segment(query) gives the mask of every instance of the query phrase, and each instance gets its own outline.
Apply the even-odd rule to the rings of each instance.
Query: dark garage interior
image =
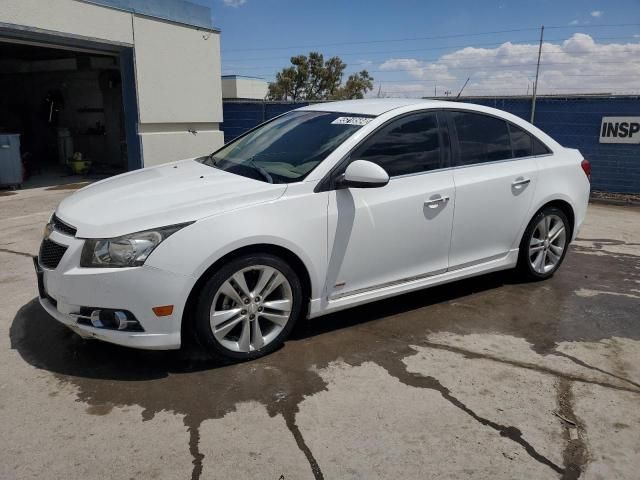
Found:
[[[65,183],[81,175],[93,178],[116,174],[128,169],[120,60],[120,56],[85,50],[58,48],[24,42],[6,41],[0,40],[0,144],[5,145],[0,153],[5,164],[12,155],[15,162],[20,162],[22,177],[2,181],[4,187],[38,186]]]

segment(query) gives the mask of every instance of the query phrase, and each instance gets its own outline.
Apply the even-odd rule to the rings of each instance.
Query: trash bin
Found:
[[[0,186],[21,187],[23,182],[23,170],[20,152],[20,134],[0,134]]]

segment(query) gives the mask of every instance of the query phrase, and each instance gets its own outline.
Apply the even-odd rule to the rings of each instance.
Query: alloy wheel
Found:
[[[555,269],[561,261],[566,244],[566,227],[563,220],[557,215],[553,214],[549,214],[544,216],[534,229],[530,240],[529,249],[529,261],[531,266],[534,271],[540,274],[545,274]]]
[[[284,274],[275,268],[264,265],[256,265],[239,270],[222,283],[215,295],[210,310],[210,323],[212,332],[216,340],[224,347],[235,352],[250,352],[261,349],[278,337],[290,319],[293,302],[292,288]]]

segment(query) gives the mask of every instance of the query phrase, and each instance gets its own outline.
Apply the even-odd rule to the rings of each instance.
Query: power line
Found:
[[[445,65],[441,66],[446,66],[451,70],[462,70],[479,69],[481,70],[492,69],[490,70],[499,69],[517,68],[521,67],[534,66],[537,64],[535,63],[517,63],[513,64],[491,65],[489,66],[485,64],[473,65],[468,65],[464,67],[456,67]],[[542,61],[541,65],[546,66],[569,65],[577,67],[585,66],[581,64],[573,62],[546,62]],[[282,67],[271,67],[265,66],[263,67],[236,67],[231,70],[271,70]],[[368,70],[369,73],[406,73],[406,69],[388,70],[390,69],[380,69],[378,70]],[[617,61],[613,62],[597,62],[596,65],[606,65],[623,64],[636,66],[639,65],[629,61]]]
[[[317,44],[271,47],[246,48],[222,50],[223,52],[244,51],[260,51],[283,50],[306,48],[311,48],[331,46],[352,45],[365,44],[398,42],[424,40],[430,40],[479,36],[521,32],[530,31],[538,31],[539,27],[530,27],[526,28],[522,28],[503,30],[478,32],[472,33],[461,33],[444,35],[421,37],[400,38],[392,39],[377,39],[358,41],[341,42]],[[640,26],[640,23],[628,23],[624,24],[607,24],[591,25],[569,26],[551,26],[545,28],[554,29],[583,29],[621,27],[631,27]]]
[[[561,87],[541,87],[539,95],[546,95],[546,92],[553,91],[552,95],[592,94],[610,95],[619,92],[629,95],[637,95],[640,90],[632,90],[616,89],[604,91],[598,88],[583,88]],[[511,95],[517,95],[529,98],[531,96],[526,94],[526,89],[522,87],[520,88],[511,88],[497,87],[492,89],[488,88],[466,88],[466,96],[476,96],[503,97],[505,92]],[[381,95],[384,96],[394,95],[415,96],[429,96],[427,89],[423,90],[415,90],[411,91],[403,90],[388,91],[382,90]],[[438,98],[448,98],[445,96],[438,95]]]
[[[302,48],[311,48],[331,46],[354,45],[362,44],[383,43],[411,41],[424,40],[429,40],[478,36],[508,33],[513,33],[536,30],[538,28],[523,28],[519,29],[501,30],[497,31],[459,34],[454,34],[435,36],[388,39],[342,42],[317,44],[289,46],[251,48],[233,49],[223,50],[228,52],[235,51],[260,51],[283,50]]]
[[[438,81],[444,81],[441,79],[422,79],[418,80],[405,80],[407,81],[399,80],[374,80],[374,83],[385,84],[410,84],[417,83],[415,84],[428,83]],[[637,74],[608,75],[606,74],[563,74],[562,77],[607,77],[611,78],[630,77],[634,78],[637,77]]]
[[[473,48],[493,46],[501,46],[507,43],[514,45],[526,45],[532,42],[537,42],[538,39],[529,39],[525,40],[511,42],[506,41],[476,44],[472,45],[466,44],[444,46],[424,48],[377,51],[362,51],[356,52],[336,53],[332,55],[341,57],[352,56],[375,55],[412,52],[432,51],[467,48]],[[231,61],[245,61],[268,60],[275,60],[287,58],[291,58],[291,55],[284,55],[270,57],[261,57],[239,58],[234,59]],[[606,40],[625,40],[637,38],[633,36],[617,36],[613,37],[602,37],[593,39],[597,41]],[[563,37],[561,38],[548,39],[545,43],[565,41],[568,38]]]
[[[611,57],[611,53],[604,54],[600,54],[589,51],[579,50],[546,51],[543,44],[543,52],[545,56],[550,55],[570,55],[578,57],[584,56],[588,56],[591,58],[596,58],[603,57],[607,58]],[[441,60],[443,56],[438,57],[420,58],[411,57],[411,60],[415,60],[423,62],[437,62]],[[372,60],[359,60],[361,61],[351,62],[347,65],[368,65],[374,62]],[[491,58],[501,58],[513,56],[513,53],[496,53]],[[631,44],[625,44],[624,47],[640,47],[640,43],[633,43]],[[256,66],[256,67],[273,68],[281,68],[281,66],[269,65]],[[238,62],[251,61],[251,59],[244,59],[240,60],[235,60],[232,62]],[[271,57],[269,58],[262,58],[262,60],[270,60],[277,57]],[[634,53],[632,52],[616,52],[619,53]],[[476,48],[476,46],[471,46],[471,48]],[[609,44],[602,46],[611,46]],[[535,47],[532,43],[531,47]],[[518,45],[514,43],[511,45]]]
[[[546,52],[543,47],[543,53],[545,57],[549,55],[569,55],[573,57],[583,57],[587,60],[592,60],[602,58],[611,58],[612,54],[594,54],[591,52]],[[256,65],[250,66],[225,67],[225,70],[263,70],[272,69],[279,70],[283,68],[288,68],[294,65]],[[442,57],[433,57],[429,58],[412,58],[407,60],[415,60],[424,63],[430,63],[442,66],[447,66],[452,69],[459,68],[442,63],[437,63],[442,61]],[[368,66],[374,63],[381,62],[367,61],[359,61],[355,62],[350,62],[346,67],[357,66]],[[514,54],[496,54],[486,58],[492,59],[509,58]],[[479,69],[487,64],[477,65]],[[627,60],[619,63],[629,63]],[[571,64],[581,65],[575,62]]]

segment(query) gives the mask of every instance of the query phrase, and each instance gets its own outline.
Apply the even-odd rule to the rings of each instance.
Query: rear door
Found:
[[[454,193],[453,174],[449,166],[449,140],[439,128],[437,112],[429,111],[410,114],[391,121],[369,137],[355,149],[340,170],[342,171],[350,161],[361,160],[371,161],[383,167],[391,177],[388,185],[378,188],[353,188],[330,191],[328,211],[329,237],[329,261],[326,291],[329,298],[335,298],[446,271],[453,214]]]
[[[456,191],[455,214],[449,260],[449,270],[457,269],[504,257],[513,247],[517,248],[517,237],[528,217],[538,176],[537,164],[533,152],[533,138],[525,131],[501,118],[471,111],[452,111],[448,113],[454,156],[454,167],[453,174]]]

